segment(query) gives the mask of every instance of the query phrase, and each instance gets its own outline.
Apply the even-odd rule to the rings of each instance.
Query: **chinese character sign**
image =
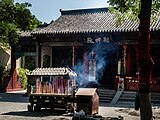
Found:
[[[96,43],[110,43],[110,39],[111,41],[110,37],[106,36],[102,36],[104,37],[95,37],[97,38],[87,37],[86,39],[86,43],[93,43],[91,44]]]

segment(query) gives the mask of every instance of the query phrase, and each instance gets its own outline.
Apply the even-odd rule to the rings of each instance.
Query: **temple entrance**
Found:
[[[52,62],[52,67],[71,67],[72,53],[70,52],[72,52],[70,47],[52,47],[52,57],[53,55]]]
[[[100,86],[105,87],[114,87],[115,81],[115,77],[117,73],[117,60],[116,62],[117,57],[117,53],[115,52],[110,52],[112,53],[107,53],[106,58],[105,57],[106,64],[103,72],[102,77],[100,81]]]

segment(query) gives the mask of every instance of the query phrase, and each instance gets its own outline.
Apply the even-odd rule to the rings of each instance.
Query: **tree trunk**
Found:
[[[150,22],[151,12],[152,0],[141,0],[141,10],[139,16],[140,21],[139,30],[139,38],[137,41],[137,58],[139,77],[138,75],[139,85],[139,94],[140,106],[140,110],[141,120],[152,120],[152,110],[151,101],[150,88],[150,84],[152,77],[152,70],[154,63],[151,56],[150,55]]]
[[[14,54],[15,52],[15,47],[13,46],[11,46],[11,69],[10,78],[12,79],[9,79],[13,81],[11,82],[12,84],[12,89],[14,89],[15,83],[16,85],[14,78],[14,72],[16,68],[16,59]]]

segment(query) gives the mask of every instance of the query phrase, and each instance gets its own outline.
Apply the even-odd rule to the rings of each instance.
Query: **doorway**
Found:
[[[105,59],[106,65],[104,66],[103,75],[102,73],[102,78],[100,80],[100,86],[105,87],[112,87],[110,88],[114,87],[115,81],[115,77],[117,73],[117,61],[116,63],[117,57],[117,53],[115,52],[110,52],[108,53],[107,51]]]

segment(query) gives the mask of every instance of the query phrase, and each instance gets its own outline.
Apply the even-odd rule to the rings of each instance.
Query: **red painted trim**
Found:
[[[11,76],[9,80],[9,82],[6,88],[6,91],[10,91],[21,90],[22,89],[20,83],[18,83],[17,77],[17,73],[16,68],[15,68],[12,75]]]

